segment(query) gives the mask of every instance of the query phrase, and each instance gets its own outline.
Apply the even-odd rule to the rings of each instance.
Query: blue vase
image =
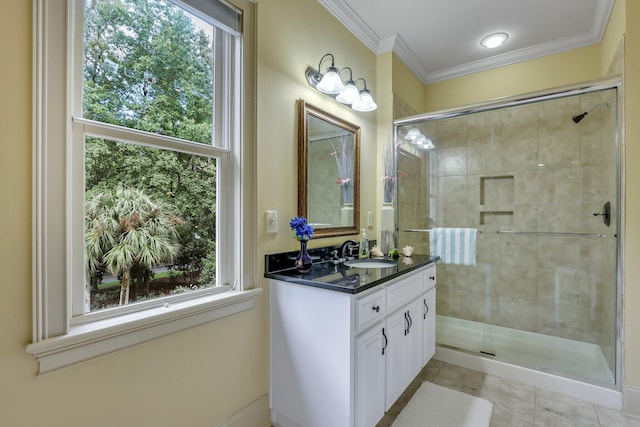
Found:
[[[297,270],[301,273],[307,273],[311,269],[312,265],[312,260],[310,256],[307,251],[307,240],[300,240],[300,251],[297,256],[295,262],[295,266]]]

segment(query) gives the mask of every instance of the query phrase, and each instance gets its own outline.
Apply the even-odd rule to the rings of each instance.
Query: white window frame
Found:
[[[242,11],[242,42],[237,48],[240,82],[224,99],[236,100],[223,119],[232,124],[223,138],[234,142],[215,151],[218,161],[228,162],[218,185],[234,189],[223,203],[218,230],[233,230],[223,234],[218,250],[223,252],[218,268],[224,270],[225,285],[213,288],[101,312],[82,314],[77,308],[82,302],[73,280],[84,279],[84,217],[84,176],[77,176],[84,161],[82,150],[72,149],[72,138],[77,138],[77,129],[88,134],[126,141],[131,135],[152,147],[159,137],[170,144],[172,139],[116,126],[101,124],[81,118],[77,109],[81,96],[76,73],[81,72],[81,60],[73,52],[82,52],[82,36],[75,33],[82,25],[82,0],[33,0],[34,19],[33,130],[33,341],[26,349],[39,361],[39,374],[45,373],[253,308],[262,291],[256,284],[255,143],[255,4],[249,0],[232,0],[227,2]],[[198,13],[206,3],[199,0],[172,0]]]

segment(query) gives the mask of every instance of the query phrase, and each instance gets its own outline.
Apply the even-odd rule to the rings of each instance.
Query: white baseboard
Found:
[[[230,417],[226,420],[216,426],[217,427],[257,427],[262,426],[267,427],[271,425],[270,421],[269,400],[267,395],[265,395],[253,402]]]
[[[640,388],[633,386],[626,386],[624,395],[624,410],[625,414],[631,417],[635,418],[640,419]]]

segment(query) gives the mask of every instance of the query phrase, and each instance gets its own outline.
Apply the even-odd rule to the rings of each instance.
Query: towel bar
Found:
[[[499,234],[525,235],[557,236],[563,237],[607,237],[603,234],[591,233],[576,233],[554,232],[538,232],[518,231],[500,230],[496,232]]]
[[[431,231],[433,229],[416,229],[410,228],[408,229],[404,229],[401,231],[406,232],[424,232],[426,233]],[[477,230],[477,233],[482,234],[483,234],[483,231],[479,230]]]

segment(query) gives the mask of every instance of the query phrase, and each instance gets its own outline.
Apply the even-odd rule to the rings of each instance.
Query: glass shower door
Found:
[[[397,183],[398,248],[410,244],[420,253],[429,253],[429,230],[433,227],[468,227],[478,229],[475,265],[438,264],[437,313],[438,343],[515,364],[600,384],[615,385],[618,292],[617,288],[618,214],[619,198],[617,88],[546,97],[516,103],[429,117],[398,126]],[[407,137],[414,130],[432,141],[436,148],[428,149]]]

